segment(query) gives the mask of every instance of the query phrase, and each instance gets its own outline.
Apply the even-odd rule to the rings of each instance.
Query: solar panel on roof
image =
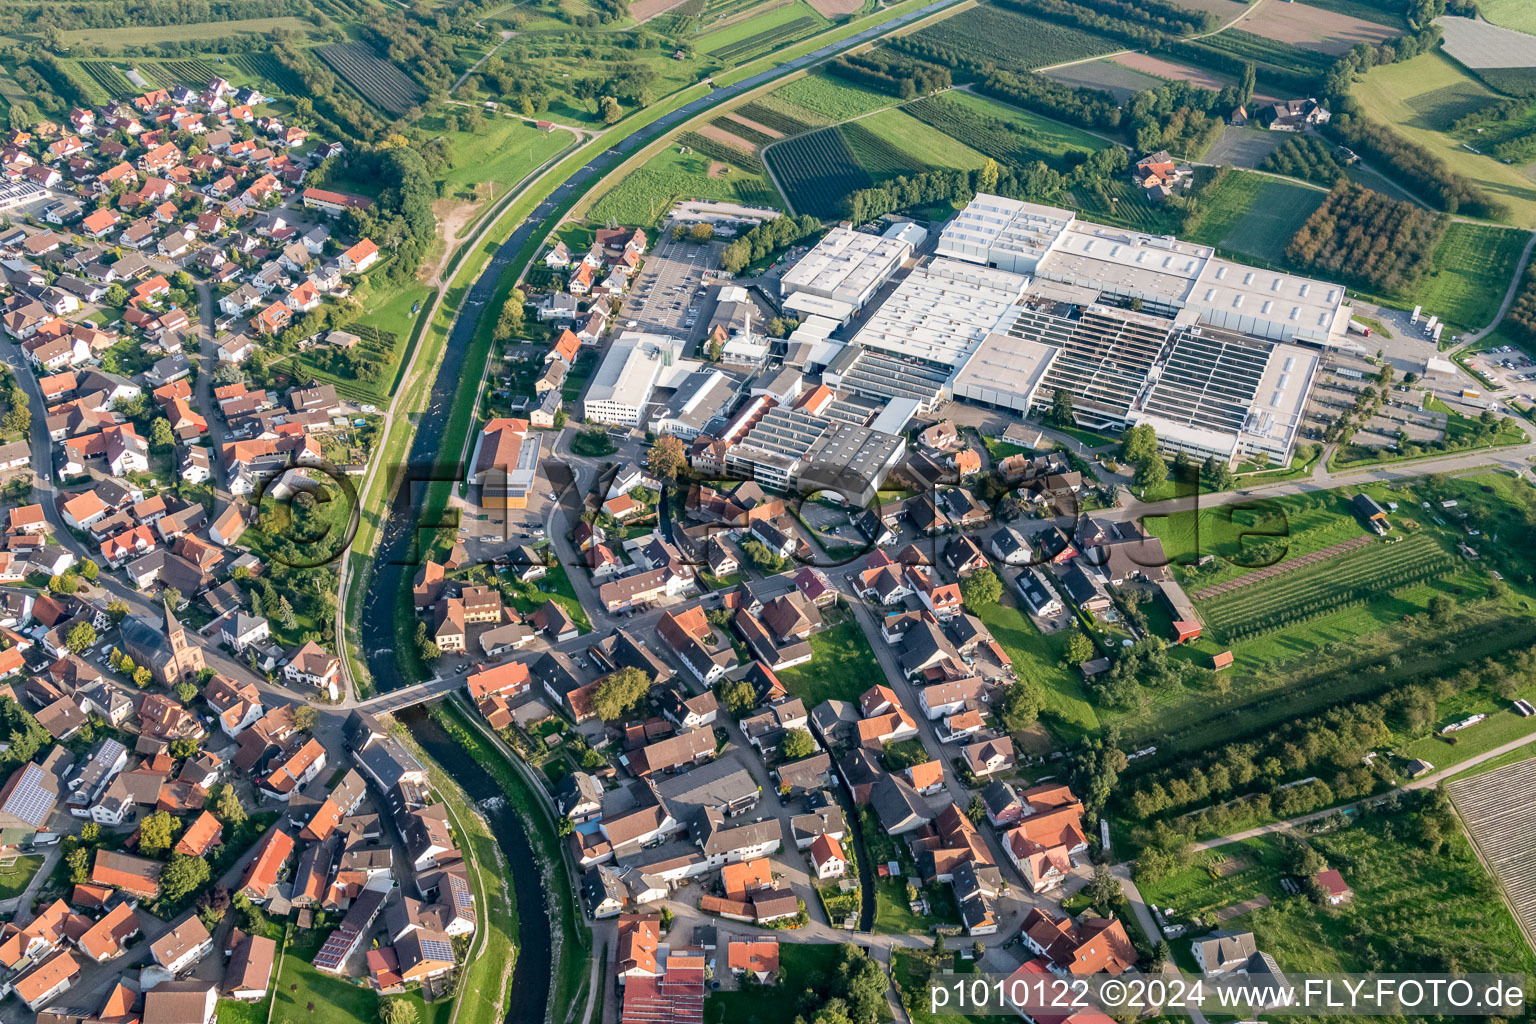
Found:
[[[425,958],[451,963],[455,960],[451,943],[435,939],[421,940],[420,945]]]

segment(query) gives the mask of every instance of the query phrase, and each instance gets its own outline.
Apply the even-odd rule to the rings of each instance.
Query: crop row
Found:
[[[777,143],[765,150],[764,158],[795,211],[826,219],[842,214],[848,194],[871,185],[871,178],[856,161],[843,136],[836,128],[826,128]]]
[[[213,78],[218,76],[218,71],[206,61],[189,57],[188,59],[163,60],[153,65],[153,71],[156,78],[162,85],[171,82],[191,88],[202,89]]]
[[[424,93],[396,64],[378,57],[366,44],[352,42],[331,44],[317,48],[316,52],[344,79],[368,100],[380,109],[398,116],[403,114],[424,98]]]
[[[123,74],[108,62],[102,61],[80,61],[80,68],[113,99],[122,99],[138,92]]]
[[[811,123],[800,119],[786,112],[754,101],[737,108],[743,116],[774,130],[793,135],[808,131],[815,126]]]
[[[876,181],[906,175],[919,174],[931,169],[930,165],[915,156],[909,154],[896,144],[868,129],[858,122],[851,122],[838,127],[857,163]]]
[[[1030,151],[1028,133],[1007,121],[971,111],[942,98],[924,98],[905,107],[906,112],[953,138],[986,155],[1002,161],[1019,164]]]
[[[1232,643],[1252,639],[1285,628],[1330,615],[1347,608],[1359,606],[1388,592],[1434,579],[1442,578],[1457,570],[1454,560],[1445,558],[1417,566],[1402,569],[1385,578],[1381,578],[1360,586],[1333,592],[1329,595],[1305,602],[1293,603],[1282,609],[1264,614],[1254,614],[1235,622],[1224,622],[1218,619],[1207,620]]]
[[[1333,559],[1316,569],[1276,578],[1253,587],[1227,593],[1214,600],[1205,602],[1203,610],[1207,617],[1240,619],[1246,615],[1261,613],[1271,608],[1315,599],[1387,578],[1400,571],[1447,558],[1445,554],[1431,543],[1428,548],[1406,551],[1388,561],[1379,550],[1362,557]]]
[[[1022,12],[985,5],[972,8],[913,34],[910,39],[918,43],[929,43],[951,52],[955,70],[965,67],[981,69],[990,65],[999,68],[1023,71],[1046,65],[1088,57],[1120,48],[1118,44],[1103,37],[1077,28],[1044,20]],[[926,59],[938,60],[941,50],[924,51],[920,46],[914,51]]]
[[[231,61],[236,68],[261,82],[269,83],[280,92],[293,96],[305,95],[305,87],[303,81],[268,51],[260,51],[230,57]]]
[[[716,160],[736,166],[753,174],[760,175],[764,173],[764,167],[760,160],[753,154],[699,134],[694,132],[687,132],[679,136],[680,143]]]
[[[728,117],[723,116],[710,121],[711,125],[750,144],[754,148],[759,148],[773,141],[773,137],[743,124]]]
[[[710,55],[728,63],[734,63],[754,57],[780,43],[814,29],[820,24],[815,18],[806,15],[713,50],[709,51]]]

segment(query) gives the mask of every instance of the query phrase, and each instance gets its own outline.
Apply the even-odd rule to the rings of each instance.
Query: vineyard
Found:
[[[212,78],[220,76],[220,72],[206,61],[198,59],[159,60],[146,68],[154,78],[163,85],[176,84],[197,89],[203,89]]]
[[[1154,234],[1177,233],[1179,218],[1165,209],[1150,202],[1139,188],[1127,181],[1114,179],[1088,187],[1077,188],[1072,194],[1081,214],[1088,219]]]
[[[1020,12],[982,5],[972,8],[906,37],[899,47],[918,56],[926,56],[929,45],[948,51],[955,66],[980,68],[990,64],[998,68],[1021,71],[1084,58],[1121,49],[1120,45],[1099,35],[1034,17]]]
[[[852,192],[872,184],[870,177],[857,162],[842,134],[836,128],[827,128],[779,142],[764,151],[764,160],[773,172],[795,212],[827,219],[842,215],[844,198]]]
[[[305,95],[305,87],[303,81],[269,52],[258,51],[230,57],[231,63],[240,71],[260,82],[270,83],[283,93],[293,96]]]
[[[1227,644],[1237,644],[1360,605],[1394,590],[1447,576],[1456,571],[1459,563],[1428,535],[1419,535],[1389,546],[1368,545],[1326,560],[1325,564],[1295,565],[1294,569],[1226,593],[1201,605],[1200,614]]]
[[[1326,70],[1335,60],[1333,56],[1235,29],[1229,29],[1220,33],[1202,38],[1199,44],[1239,58],[1288,70],[1304,70],[1320,73]]]
[[[679,143],[716,160],[733,165],[756,175],[763,175],[764,168],[760,160],[752,153],[736,148],[718,140],[707,137],[695,132],[685,132],[677,138]]]
[[[929,165],[910,152],[898,146],[867,128],[860,122],[852,122],[838,127],[856,161],[869,175],[872,179],[879,180],[921,173],[931,169]]]
[[[770,28],[740,40],[709,51],[710,55],[728,63],[739,63],[753,58],[779,45],[820,28],[821,22],[810,16],[803,16]]]
[[[403,115],[426,97],[424,91],[392,62],[379,58],[368,45],[357,42],[331,44],[316,48],[315,52],[347,82],[375,106],[396,116]]]
[[[915,101],[902,109],[909,114],[975,150],[1003,162],[1020,165],[1036,159],[1063,170],[1074,161],[1065,158],[1067,154],[1090,152],[1099,147],[1099,140],[1071,128],[1022,111],[1016,111],[974,94],[954,93]]]
[[[122,99],[133,95],[138,92],[125,76],[107,61],[81,61],[80,66],[85,74],[94,82],[112,99]]]

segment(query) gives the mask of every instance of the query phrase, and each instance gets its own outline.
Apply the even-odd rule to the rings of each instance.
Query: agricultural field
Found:
[[[1444,34],[1443,50],[1459,63],[1471,69],[1529,67],[1536,64],[1536,36],[1468,18],[1448,16],[1436,21]]]
[[[840,127],[860,164],[877,180],[913,171],[883,170],[878,163],[892,155],[897,159],[891,163],[912,163],[915,171],[938,167],[968,170],[980,168],[986,163],[987,156],[899,109],[889,108]],[[872,150],[876,153],[874,160],[866,162],[865,153]]]
[[[782,208],[783,202],[767,180],[696,151],[682,154],[680,145],[674,144],[633,172],[627,175],[594,203],[589,218],[599,223],[610,222],[641,226],[655,225],[678,199],[686,197],[741,202],[750,205]]]
[[[425,92],[393,62],[378,57],[370,46],[359,42],[348,42],[318,47],[315,52],[351,86],[378,108],[398,117],[426,98]]]
[[[315,25],[308,19],[290,16],[181,24],[170,26],[155,25],[65,30],[59,34],[69,47],[88,46],[115,48],[126,46],[151,46],[164,41],[172,33],[177,41],[204,39],[221,39],[233,36],[263,36],[275,30],[283,30],[301,37],[310,37]]]
[[[1206,212],[1191,236],[1191,240],[1274,264],[1283,263],[1286,245],[1325,198],[1325,192],[1306,186],[1239,170],[1235,170],[1200,193],[1199,201]]]
[[[1158,87],[1162,83],[1158,77],[1130,69],[1121,61],[1106,58],[1057,68],[1044,72],[1047,77],[1072,87],[1096,89],[1111,93],[1122,104],[1139,92]]]
[[[1480,16],[1493,24],[1527,33],[1536,34],[1536,9],[1526,0],[1480,0],[1478,7]]]
[[[1358,43],[1375,45],[1401,34],[1402,29],[1373,20],[1362,19],[1336,10],[1323,9],[1299,2],[1264,4],[1242,22],[1243,30],[1267,38],[1332,55],[1342,54]]]
[[[1333,61],[1324,53],[1302,48],[1277,38],[1271,38],[1234,28],[1201,39],[1198,44],[1238,58],[1295,72],[1322,73]],[[1250,25],[1253,19],[1246,19],[1243,24]]]
[[[778,47],[805,37],[827,27],[830,23],[802,0],[790,4],[767,10],[724,27],[695,37],[691,41],[695,49],[727,64],[743,63]]]
[[[976,151],[1001,161],[1017,164],[1038,160],[1059,168],[1066,166],[1066,156],[1095,151],[1105,145],[1104,141],[1081,130],[973,93],[957,90],[909,103],[902,110]]]
[[[1406,24],[1399,14],[1385,6],[1378,6],[1368,0],[1308,0],[1308,5],[1314,8],[1346,15],[1365,21],[1373,21],[1393,27],[1400,31],[1406,28]]]
[[[852,119],[893,105],[896,101],[893,97],[845,80],[824,73],[814,72],[788,83],[772,92],[769,97],[789,105],[794,110],[804,112],[823,120],[811,123],[831,124]]]
[[[1431,52],[1402,63],[1374,68],[1354,87],[1354,95],[1369,118],[1393,126],[1396,131],[1441,157],[1452,170],[1470,179],[1510,209],[1510,223],[1523,228],[1536,227],[1536,183],[1517,168],[1502,163],[1492,157],[1471,152],[1446,131],[1457,118],[1497,98],[1447,57]]]
[[[981,64],[992,64],[1002,69],[1022,71],[1086,58],[1123,49],[1123,44],[1103,36],[1010,10],[983,5],[971,8],[914,33],[914,38],[958,50],[966,60]]]
[[[828,219],[841,215],[844,196],[871,184],[870,176],[859,163],[838,128],[827,128],[774,143],[764,151],[763,157],[794,212]]]
[[[1095,186],[1076,189],[1063,199],[1062,205],[1076,208],[1085,219],[1124,227],[1153,234],[1177,233],[1182,217],[1145,197],[1142,190],[1127,180],[1116,178]]]
[[[1497,314],[1529,234],[1518,230],[1457,221],[1450,224],[1433,257],[1433,269],[1407,294],[1396,296],[1398,303],[1407,306],[1421,304],[1441,317],[1453,331],[1464,332],[1488,326]]]
[[[1214,72],[1167,60],[1145,53],[1134,52],[1122,54],[1108,60],[1113,63],[1162,80],[1183,81],[1217,92],[1230,83]]]
[[[735,112],[784,136],[800,134],[814,128],[827,126],[831,121],[788,102],[771,93],[736,108]]]
[[[1236,0],[1176,0],[1178,6],[1192,10],[1207,12],[1216,15],[1224,24],[1244,13],[1248,6]]]

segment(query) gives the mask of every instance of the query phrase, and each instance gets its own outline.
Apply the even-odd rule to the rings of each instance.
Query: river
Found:
[[[509,1024],[545,1024],[553,971],[551,925],[539,866],[531,848],[525,828],[497,782],[418,704],[395,714],[419,744],[481,808],[496,842],[501,847],[510,871],[519,928],[514,940],[517,954],[505,1020]],[[477,998],[476,993],[461,993],[462,998]],[[483,806],[482,801],[492,800],[490,809]]]

